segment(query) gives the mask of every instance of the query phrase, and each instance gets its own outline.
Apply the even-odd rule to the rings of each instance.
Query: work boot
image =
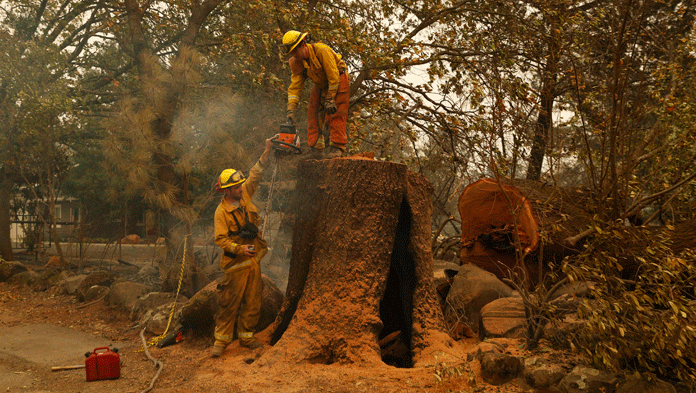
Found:
[[[324,151],[325,150],[312,147],[311,148],[305,149],[302,153],[301,160],[308,160],[310,159],[315,160],[319,160],[324,158]]]
[[[221,356],[224,351],[225,347],[218,346],[214,345],[212,348],[211,353],[211,358],[217,358]]]
[[[329,145],[328,153],[326,154],[326,158],[329,159],[341,157],[345,156],[344,155],[344,151],[340,148],[336,146],[331,145],[330,147]]]
[[[250,341],[245,343],[240,343],[241,346],[244,347],[248,348],[252,350],[254,350],[263,347],[263,343],[262,345],[258,340],[254,339]]]

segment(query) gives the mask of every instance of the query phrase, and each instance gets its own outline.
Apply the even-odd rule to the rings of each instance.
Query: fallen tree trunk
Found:
[[[404,165],[364,159],[345,158],[321,161],[310,160],[299,163],[292,256],[286,296],[277,319],[267,331],[273,348],[266,352],[258,363],[288,362],[381,364],[385,362],[402,367],[410,367],[432,359],[435,352],[445,351],[454,344],[445,329],[442,315],[433,286],[430,224],[432,211],[430,199],[432,188],[423,176],[408,171]],[[393,342],[388,351],[381,350],[379,344],[382,339]]]
[[[583,209],[589,197],[588,192],[582,189],[569,189],[550,186],[535,181],[483,179],[468,185],[460,196],[458,205],[462,223],[461,264],[473,263],[495,274],[501,279],[506,278],[532,286],[538,284],[551,269],[551,264],[558,266],[565,256],[578,252],[583,242],[579,241],[571,246],[566,240],[586,230],[590,222],[590,215]]]
[[[495,274],[501,279],[509,279],[532,287],[543,281],[549,285],[548,273],[554,271],[559,272],[564,257],[579,253],[586,239],[595,233],[591,217],[591,196],[588,190],[581,188],[561,188],[534,181],[483,179],[468,185],[460,196],[458,205],[462,221],[461,264],[471,263]],[[674,225],[673,229],[666,227],[624,227],[622,239],[616,239],[616,250],[610,251],[622,264],[622,278],[633,279],[641,264],[635,259],[652,242],[661,241],[677,255],[685,249],[696,249],[696,222],[692,220]]]

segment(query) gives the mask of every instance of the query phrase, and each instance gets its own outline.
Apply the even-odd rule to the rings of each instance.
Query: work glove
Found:
[[[288,110],[287,113],[287,120],[293,124],[297,124],[296,115],[295,117],[295,112],[291,110]]]
[[[337,109],[334,98],[327,98],[324,103],[324,106],[326,114],[331,115],[335,114],[337,111]]]

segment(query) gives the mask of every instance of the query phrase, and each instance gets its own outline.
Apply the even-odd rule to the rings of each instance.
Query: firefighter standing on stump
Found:
[[[224,250],[220,263],[225,273],[224,278],[217,285],[217,297],[220,308],[215,327],[215,342],[211,352],[211,357],[219,357],[227,346],[234,338],[235,324],[241,346],[256,349],[263,345],[252,336],[259,320],[262,301],[262,284],[260,272],[260,262],[267,251],[267,242],[261,236],[258,229],[260,222],[259,211],[251,200],[257,188],[265,168],[268,164],[273,138],[266,140],[265,149],[259,160],[250,171],[248,180],[240,171],[233,169],[226,169],[220,174],[216,187],[217,191],[225,193],[215,212],[214,221],[215,243]]]
[[[326,144],[321,131],[327,123],[330,131],[330,140],[327,158],[345,156],[347,137],[346,129],[350,92],[349,78],[345,63],[340,55],[336,53],[328,46],[322,43],[310,44],[306,42],[308,34],[290,30],[283,35],[282,44],[286,55],[290,55],[289,63],[292,73],[291,84],[288,90],[287,118],[296,125],[295,111],[299,102],[299,97],[306,79],[310,78],[314,83],[310,94],[308,106],[308,127],[307,131],[308,145],[313,149],[314,155],[322,155]]]

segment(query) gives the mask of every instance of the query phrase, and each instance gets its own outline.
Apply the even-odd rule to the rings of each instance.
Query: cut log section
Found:
[[[286,296],[276,321],[264,333],[269,334],[272,347],[256,362],[263,365],[284,362],[382,364],[386,362],[401,367],[417,366],[419,362],[431,361],[437,353],[451,351],[454,344],[446,332],[441,311],[433,288],[431,242],[432,187],[423,176],[409,171],[401,164],[354,158],[343,158],[322,161],[308,160],[299,164],[295,208],[295,221],[291,262]],[[391,343],[401,343],[380,349],[379,342],[391,335]],[[389,359],[382,357],[382,351],[387,349]]]
[[[564,189],[530,181],[518,180],[513,181],[490,179],[482,179],[467,186],[460,196],[458,205],[462,223],[461,264],[472,263],[503,278],[510,278],[534,287],[550,269],[550,264],[559,265],[564,256],[578,252],[579,243],[570,248],[564,240],[588,229],[590,217],[582,207],[588,199],[588,193],[581,189]]]

